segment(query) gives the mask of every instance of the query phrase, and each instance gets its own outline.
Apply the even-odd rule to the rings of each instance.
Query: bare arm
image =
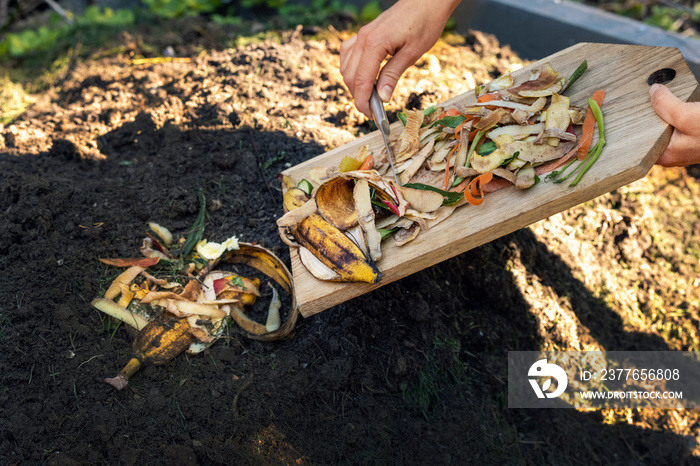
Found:
[[[370,117],[369,99],[373,85],[376,79],[378,92],[383,101],[389,101],[399,79],[406,69],[412,65],[437,42],[451,14],[461,0],[400,0],[370,23],[361,28],[357,34],[344,42],[340,50],[340,71],[348,88],[354,97],[356,106],[359,111]],[[391,57],[384,66],[379,70],[382,62],[386,57]]]
[[[700,163],[700,102],[684,102],[673,94],[666,86],[655,84],[650,89],[651,103],[657,113],[662,119],[675,128],[668,146],[657,161],[659,165],[668,167],[675,166],[686,166],[691,164]]]

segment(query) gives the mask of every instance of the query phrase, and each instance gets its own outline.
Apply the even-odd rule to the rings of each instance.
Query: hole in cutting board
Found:
[[[674,79],[676,75],[676,71],[670,68],[665,68],[656,71],[650,75],[647,81],[648,85],[659,84],[666,84]]]

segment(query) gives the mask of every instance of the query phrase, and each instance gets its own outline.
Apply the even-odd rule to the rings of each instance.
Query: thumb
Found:
[[[666,122],[673,126],[677,126],[680,119],[683,106],[686,103],[677,97],[665,86],[661,84],[653,84],[649,90],[652,105],[657,114]]]
[[[391,57],[383,67],[379,75],[377,82],[377,91],[381,99],[386,103],[390,100],[396,85],[398,81],[406,69],[415,63],[416,58],[412,58],[410,54],[402,51]]]

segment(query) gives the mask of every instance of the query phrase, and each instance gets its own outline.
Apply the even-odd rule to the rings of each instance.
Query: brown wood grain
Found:
[[[462,206],[445,221],[418,236],[415,240],[402,247],[396,246],[391,238],[383,242],[383,257],[377,265],[384,275],[379,284],[322,282],[311,276],[301,263],[295,250],[290,251],[298,305],[303,316],[309,316],[450,258],[480,245],[642,178],[646,175],[668,143],[672,129],[656,115],[649,101],[647,78],[654,71],[664,68],[673,68],[678,74],[668,86],[681,100],[700,101],[700,87],[679,51],[674,48],[610,44],[581,43],[543,59],[513,73],[516,83],[526,80],[532,70],[548,62],[564,76],[569,76],[585,58],[588,62],[588,71],[565,93],[572,99],[570,104],[585,107],[587,98],[600,88],[607,91],[603,107],[607,144],[598,160],[575,188],[569,188],[568,183],[558,184],[543,182],[528,190],[522,191],[510,188],[489,194],[480,206]],[[356,153],[362,145],[369,144],[371,151],[380,152],[383,147],[381,135],[375,132],[284,171],[296,182],[307,176],[311,168],[325,166],[336,167],[343,156]],[[475,102],[474,92],[468,92],[440,104],[446,106],[464,106]],[[398,131],[399,122],[392,124],[392,131]]]

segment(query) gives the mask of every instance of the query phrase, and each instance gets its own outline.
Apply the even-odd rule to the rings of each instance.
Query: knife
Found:
[[[376,125],[380,131],[384,142],[391,167],[396,183],[401,187],[401,183],[395,169],[394,156],[389,144],[390,130],[390,125],[388,121],[384,107],[384,104],[378,94],[375,85],[373,88],[369,103],[374,119]]]

